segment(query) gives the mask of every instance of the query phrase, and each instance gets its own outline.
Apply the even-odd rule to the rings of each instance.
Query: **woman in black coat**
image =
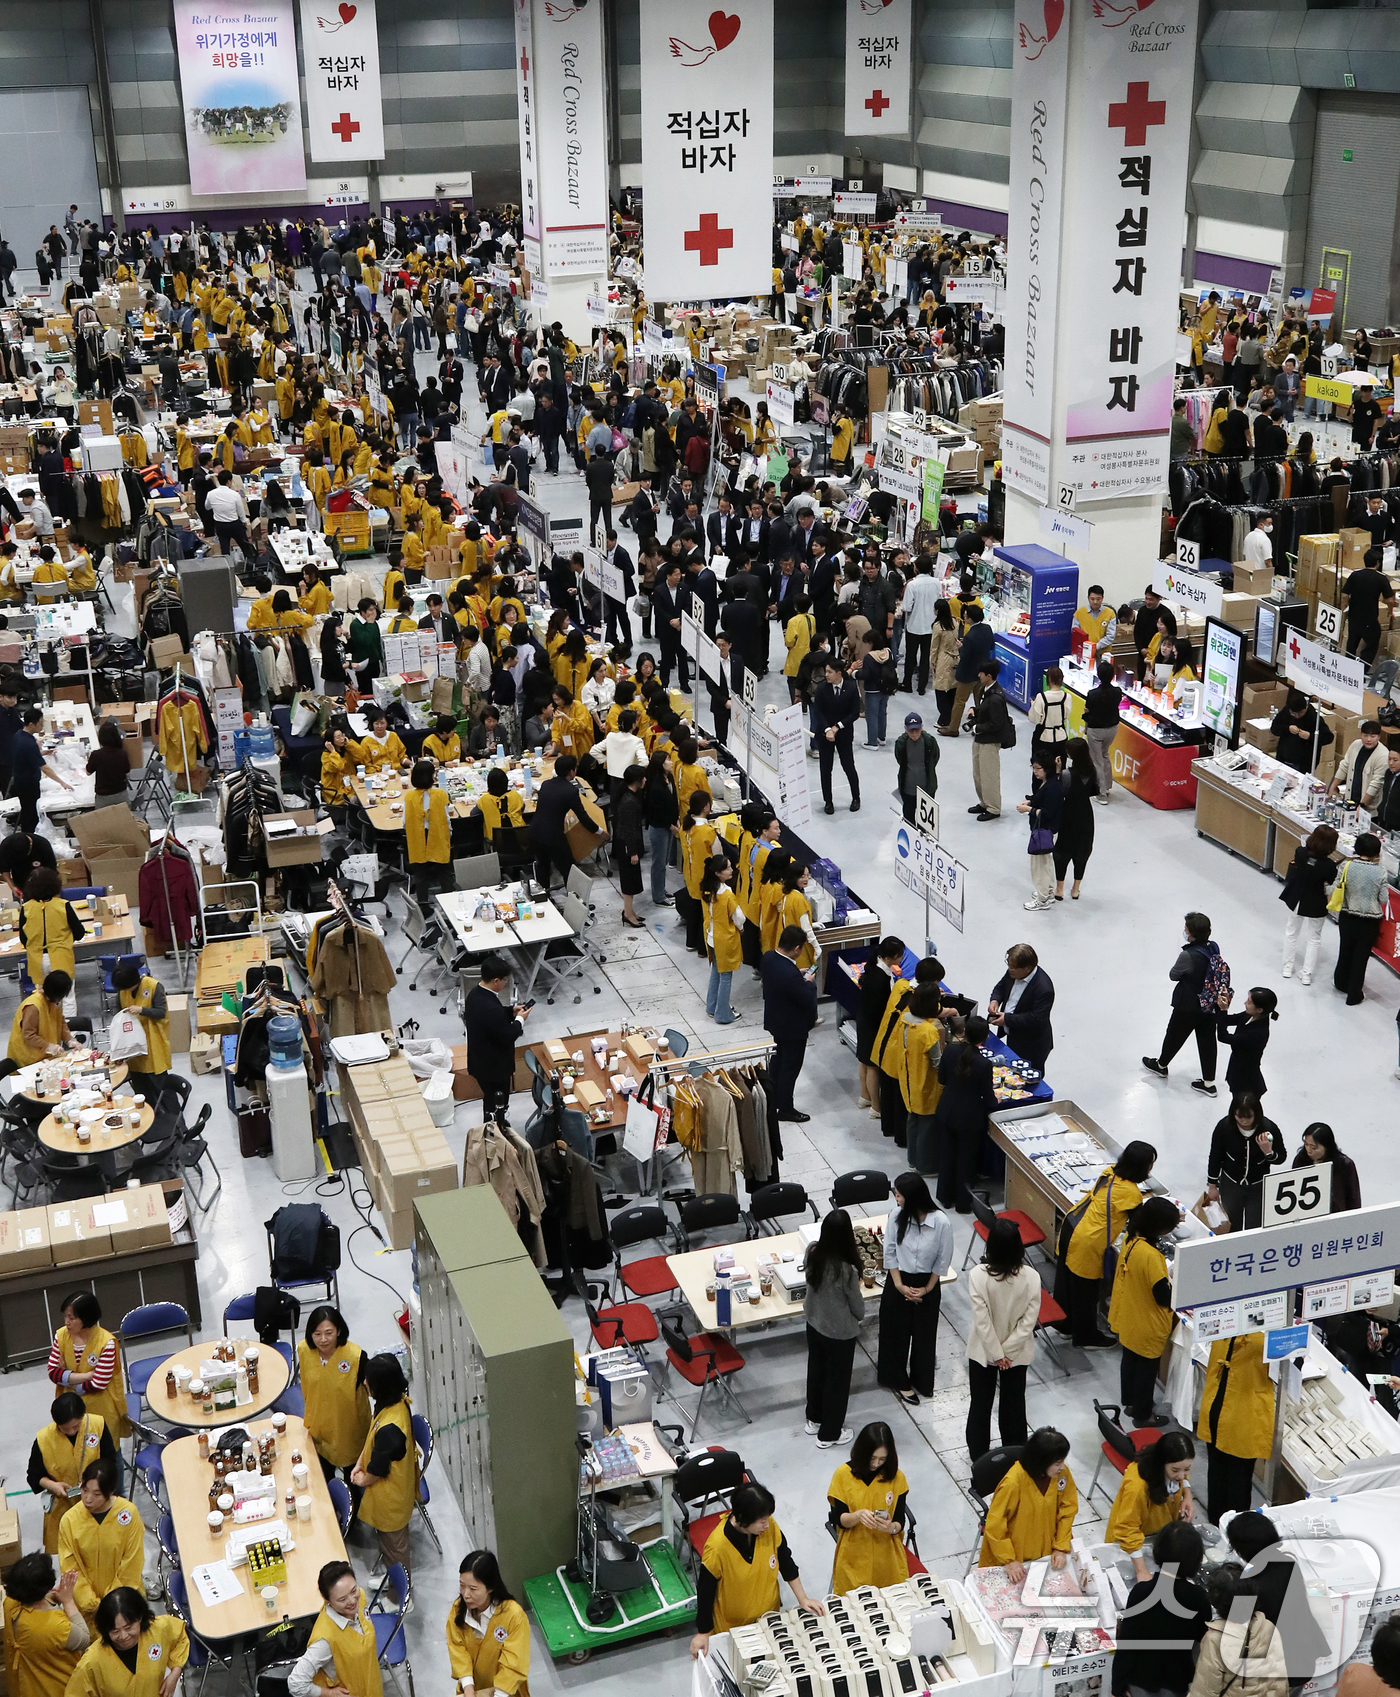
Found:
[[[859,1104],[878,1114],[880,1069],[874,1060],[874,1048],[880,1024],[887,1008],[894,981],[898,977],[905,950],[903,940],[889,935],[871,946],[859,985],[856,1052],[860,1070],[861,1096]]]
[[[1100,792],[1087,741],[1081,737],[1074,737],[1067,744],[1068,768],[1062,780],[1063,798],[1058,835],[1054,844],[1053,856],[1056,879],[1055,900],[1063,900],[1065,875],[1072,863],[1074,872],[1071,899],[1079,900],[1082,878],[1094,845],[1095,824],[1091,799]]]
[[[1262,1055],[1269,1041],[1271,1023],[1277,1019],[1277,995],[1267,988],[1257,987],[1248,991],[1242,1013],[1231,1015],[1226,1012],[1234,992],[1223,992],[1218,1003],[1217,1034],[1220,1041],[1229,1047],[1232,1054],[1226,1070],[1226,1081],[1236,1102],[1246,1093],[1261,1098],[1267,1089],[1261,1066]]]
[[[990,1031],[986,1020],[973,1014],[966,1021],[963,1038],[947,1047],[938,1067],[942,1091],[932,1120],[938,1169],[937,1202],[945,1208],[955,1205],[959,1213],[971,1213],[970,1189],[977,1172],[978,1153],[984,1129],[997,1104],[993,1080],[993,1062],[980,1050]]]
[[[1257,1097],[1248,1094],[1238,1097],[1214,1128],[1208,1155],[1206,1199],[1220,1202],[1229,1217],[1231,1231],[1260,1225],[1262,1208],[1262,1181],[1270,1170],[1287,1160],[1283,1137],[1276,1124],[1264,1116]]]
[[[641,861],[644,850],[645,809],[641,794],[646,778],[645,768],[632,764],[625,772],[613,812],[614,855],[618,868],[625,924],[641,928],[645,923],[635,912],[632,899],[643,890]]]
[[[1307,933],[1301,979],[1304,985],[1310,984],[1317,962],[1330,889],[1338,874],[1338,865],[1332,858],[1339,837],[1331,826],[1319,825],[1296,850],[1289,867],[1279,899],[1291,910],[1286,926],[1282,969],[1284,978],[1292,977],[1299,933],[1306,927]]]

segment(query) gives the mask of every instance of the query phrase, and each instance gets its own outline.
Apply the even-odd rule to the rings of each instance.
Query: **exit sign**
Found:
[[[1354,153],[1353,149],[1347,148],[1342,150],[1342,157],[1343,161],[1348,163],[1353,162]]]
[[[1344,276],[1344,272],[1342,268],[1332,267],[1328,267],[1327,273],[1329,281],[1341,281]]]
[[[1355,78],[1353,74],[1349,72],[1344,74],[1343,81],[1345,88],[1355,88]]]

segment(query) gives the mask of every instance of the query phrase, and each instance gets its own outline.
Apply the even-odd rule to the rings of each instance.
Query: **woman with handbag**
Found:
[[[1030,816],[1030,833],[1028,845],[1033,891],[1033,899],[1023,904],[1027,911],[1045,911],[1053,906],[1054,848],[1064,803],[1064,788],[1058,753],[1041,745],[1032,761],[1032,791],[1028,799],[1017,804],[1017,811]]]
[[[1306,923],[1307,933],[1301,977],[1303,985],[1310,985],[1316,967],[1331,888],[1338,876],[1338,867],[1332,858],[1338,842],[1337,832],[1331,826],[1319,825],[1294,852],[1279,899],[1291,910],[1286,924],[1282,971],[1284,978],[1292,978],[1299,935]]]
[[[1345,863],[1327,905],[1337,915],[1340,934],[1339,951],[1333,978],[1334,988],[1345,991],[1349,1007],[1364,1002],[1364,981],[1370,954],[1378,935],[1383,910],[1382,896],[1387,880],[1380,863],[1380,839],[1369,831],[1356,837],[1353,859]]]
[[[1067,1215],[1059,1238],[1060,1260],[1054,1295],[1068,1314],[1073,1344],[1084,1349],[1116,1348],[1116,1339],[1098,1330],[1098,1304],[1101,1279],[1113,1277],[1113,1247],[1130,1213],[1144,1201],[1144,1189],[1157,1157],[1155,1146],[1136,1139],[1126,1146],[1115,1165],[1103,1170],[1088,1197]]]

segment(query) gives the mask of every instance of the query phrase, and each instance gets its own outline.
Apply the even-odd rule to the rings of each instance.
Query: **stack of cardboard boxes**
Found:
[[[52,1267],[61,1267],[116,1255],[125,1255],[169,1244],[172,1235],[162,1187],[156,1184],[98,1197],[0,1214],[0,1276]]]
[[[981,446],[983,460],[994,460],[1000,455],[1003,408],[1003,398],[1000,394],[978,398],[965,403],[958,412],[957,423],[972,435]]]
[[[421,1095],[419,1084],[406,1059],[399,1054],[385,1061],[341,1069],[342,1093],[363,1170],[393,1248],[409,1248],[414,1237],[413,1202],[416,1198],[459,1187],[457,1168],[446,1138],[434,1123]]]

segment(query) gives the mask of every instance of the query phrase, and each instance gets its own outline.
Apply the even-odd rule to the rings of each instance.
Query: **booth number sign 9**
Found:
[[[1264,1179],[1262,1225],[1294,1223],[1302,1220],[1330,1215],[1331,1163],[1318,1163],[1307,1168],[1270,1174]]]

